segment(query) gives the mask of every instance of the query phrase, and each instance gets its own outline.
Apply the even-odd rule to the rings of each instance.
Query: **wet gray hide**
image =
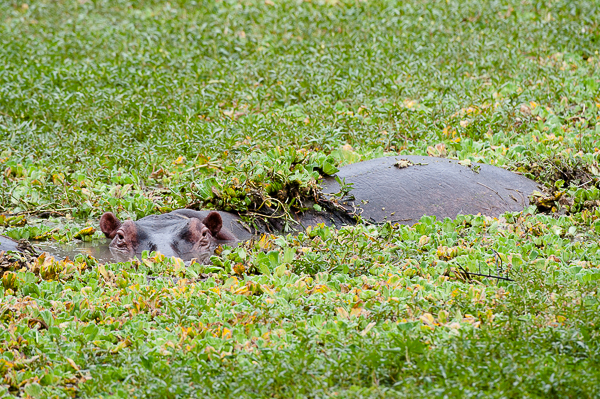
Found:
[[[349,211],[357,211],[365,220],[375,223],[382,223],[386,221],[408,224],[414,224],[424,215],[436,216],[440,220],[446,217],[454,218],[459,214],[480,214],[497,217],[508,211],[520,211],[530,204],[528,198],[535,190],[540,189],[535,182],[525,177],[498,167],[482,164],[474,164],[470,167],[461,165],[458,161],[441,158],[402,155],[375,159],[342,167],[336,175],[347,184],[354,184],[348,195],[340,204]],[[332,194],[340,191],[340,186],[332,176],[323,180],[324,193]],[[396,163],[401,160],[409,160],[413,165],[402,168],[397,167]]]
[[[0,235],[0,252],[7,251],[18,251],[17,246],[17,242],[7,237],[3,236]]]

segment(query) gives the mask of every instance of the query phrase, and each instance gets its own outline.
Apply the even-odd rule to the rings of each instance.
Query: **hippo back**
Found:
[[[496,217],[506,212],[520,211],[529,204],[528,196],[540,188],[535,182],[525,177],[498,167],[482,164],[474,164],[470,167],[461,165],[455,160],[440,158],[402,155],[375,159],[342,167],[336,175],[347,184],[353,184],[348,196],[340,203],[349,211],[357,210],[365,220],[377,223],[388,221],[411,225],[425,215],[432,215],[441,220],[446,217],[454,218],[459,214],[481,214]],[[340,191],[340,186],[332,176],[323,181],[323,192],[332,194]],[[409,160],[413,165],[401,168],[395,165],[400,160]]]
[[[7,251],[19,251],[17,247],[17,242],[7,237],[0,235],[0,252]]]

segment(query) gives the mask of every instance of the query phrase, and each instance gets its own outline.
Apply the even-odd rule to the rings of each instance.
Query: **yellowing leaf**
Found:
[[[162,346],[159,350],[159,353],[164,356],[168,356],[172,355],[172,352],[168,350],[163,347]]]
[[[457,330],[461,328],[460,324],[456,322],[451,322],[453,323],[449,323],[448,326],[450,329]]]
[[[80,369],[80,367],[70,358],[66,358],[67,361],[71,366],[72,367],[77,371],[81,370]]]
[[[89,236],[94,234],[96,230],[95,229],[95,228],[91,226],[86,228],[85,228],[76,233],[73,237],[76,238],[81,238],[85,236]]]
[[[425,324],[430,326],[434,326],[435,324],[435,320],[433,316],[429,313],[424,313],[420,318],[421,321]]]
[[[271,296],[274,296],[276,292],[269,287],[265,285],[261,285],[260,287],[262,290],[264,292]]]
[[[258,247],[261,249],[270,249],[272,246],[272,240],[273,236],[268,234],[263,234],[257,243]]]
[[[106,269],[104,265],[99,265],[97,268],[98,272],[106,279],[108,280],[109,278],[108,271],[107,273]]]
[[[111,351],[111,353],[115,354],[122,350],[123,349],[131,345],[131,340],[130,342],[127,338],[126,340],[120,341]]]
[[[410,109],[414,107],[416,105],[416,101],[412,100],[404,100],[404,103],[405,107]]]
[[[240,263],[236,263],[233,268],[234,273],[241,275],[245,272],[245,268],[244,264]]]
[[[174,161],[173,162],[174,165],[179,165],[184,164],[186,160],[185,159],[183,156],[180,156]]]
[[[370,322],[360,334],[361,336],[365,336],[376,324],[376,322]]]
[[[325,285],[316,285],[313,290],[313,293],[325,293],[330,291],[329,287],[328,287]]]
[[[238,287],[240,288],[235,289],[234,293],[238,295],[244,295],[248,293],[249,293],[249,291],[248,287],[244,285],[245,286]]]
[[[342,307],[338,307],[337,309],[336,307],[336,312],[340,318],[348,319],[349,317],[349,313],[343,308]]]
[[[443,143],[439,143],[434,146],[435,147],[429,146],[427,150],[428,155],[435,157],[445,157],[447,153],[445,144]]]
[[[232,337],[232,333],[230,329],[226,328],[224,328],[222,334],[222,339],[230,339]]]

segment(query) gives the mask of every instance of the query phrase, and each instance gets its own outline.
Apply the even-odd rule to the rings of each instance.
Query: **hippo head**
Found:
[[[112,239],[109,246],[112,251],[133,256],[145,250],[152,251],[157,251],[167,256],[176,256],[183,257],[193,254],[205,253],[211,251],[211,245],[221,230],[223,223],[220,213],[212,211],[203,218],[187,216],[173,212],[168,214],[148,216],[137,221],[129,220],[122,222],[111,212],[104,213],[100,220],[100,227],[105,236]]]

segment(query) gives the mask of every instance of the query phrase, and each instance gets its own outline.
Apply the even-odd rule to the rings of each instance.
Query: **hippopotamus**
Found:
[[[13,252],[17,252],[25,255],[25,258],[31,260],[35,257],[39,257],[40,253],[37,248],[34,248],[29,241],[23,239],[16,241],[8,237],[0,235],[0,263],[1,261],[2,255],[9,251]]]
[[[111,212],[104,213],[100,220],[100,228],[107,238],[113,239],[109,245],[111,251],[120,258],[131,257],[144,251],[157,251],[167,256],[177,256],[183,259],[190,259],[198,255],[208,253],[219,243],[233,243],[251,238],[252,234],[241,224],[238,216],[227,212],[207,211],[198,211],[187,209],[180,209],[165,214],[151,215],[135,221],[130,220],[121,221]]]
[[[357,163],[342,167],[334,177],[327,177],[321,182],[324,197],[331,195],[329,200],[319,202],[325,210],[317,211],[312,209],[296,217],[296,231],[321,223],[337,227],[356,223],[356,216],[361,216],[362,220],[373,223],[385,223],[415,224],[423,215],[433,215],[439,219],[454,218],[459,214],[481,214],[497,217],[505,212],[520,211],[530,203],[528,198],[535,190],[539,190],[537,183],[521,175],[493,166],[482,164],[464,165],[455,160],[420,156],[392,156]],[[238,215],[220,211],[198,211],[187,209],[180,209],[165,214],[148,216],[136,221],[121,222],[113,213],[107,212],[100,218],[100,226],[105,235],[112,240],[110,247],[113,253],[129,255],[138,254],[145,250],[159,251],[165,255],[191,259],[194,255],[209,252],[219,243],[230,244],[250,239],[256,231],[245,226]],[[284,230],[284,225],[265,223],[262,227],[258,222],[259,232],[275,232]],[[343,181],[348,186],[346,196],[340,199],[332,196],[342,188],[338,181]]]
[[[19,251],[17,242],[7,237],[0,235],[0,252],[7,251]]]
[[[411,225],[417,222],[424,215],[436,216],[440,220],[447,218],[454,218],[459,214],[479,214],[496,217],[506,212],[522,211],[529,203],[529,197],[537,190],[541,190],[537,183],[521,175],[491,165],[463,162],[442,158],[401,155],[374,159],[342,167],[335,176],[325,178],[321,184],[325,195],[340,192],[341,187],[337,180],[345,182],[349,189],[346,196],[336,202],[350,214],[359,215],[367,222],[378,223],[390,222]],[[326,223],[328,218],[320,217]]]

